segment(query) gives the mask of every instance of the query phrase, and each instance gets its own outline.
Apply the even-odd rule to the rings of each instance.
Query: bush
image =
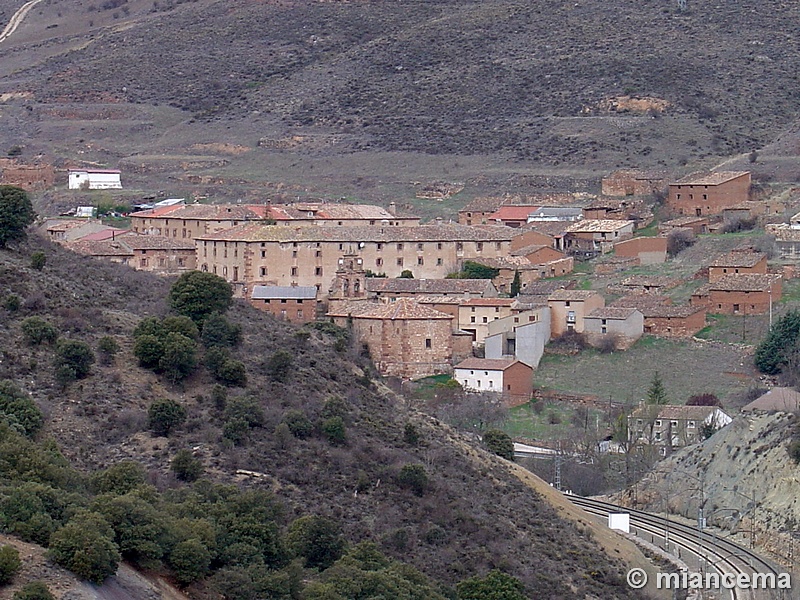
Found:
[[[55,598],[45,583],[41,581],[34,581],[25,584],[22,588],[15,593],[12,600],[55,600]]]
[[[190,450],[184,449],[180,449],[176,454],[171,463],[171,469],[179,480],[187,482],[192,482],[197,480],[203,473],[203,466],[202,461],[195,457]]]
[[[245,387],[247,384],[247,373],[245,364],[237,360],[225,360],[213,374],[214,378],[225,386]]]
[[[267,369],[270,379],[277,382],[285,382],[290,372],[293,360],[292,354],[284,350],[278,350],[269,358],[267,365]]]
[[[289,527],[286,539],[287,548],[292,552],[294,556],[304,558],[307,567],[323,570],[329,567],[342,556],[345,546],[338,523],[325,517],[313,515],[297,518]]]
[[[427,473],[422,465],[404,465],[401,469],[397,477],[397,482],[400,487],[411,490],[416,495],[420,497],[424,495],[429,485],[429,481]]]
[[[19,551],[15,547],[8,545],[0,547],[0,585],[8,584],[18,572],[22,565],[19,555]]]
[[[490,429],[483,434],[483,444],[488,450],[507,460],[514,461],[514,448],[513,441],[509,435],[502,431],[497,429]]]
[[[238,417],[225,422],[222,429],[222,436],[231,442],[235,445],[242,445],[247,441],[250,427],[245,419]]]
[[[687,406],[711,406],[722,407],[722,404],[719,398],[715,395],[711,393],[705,393],[701,394],[690,396],[686,403]]]
[[[251,396],[244,396],[246,397],[235,398],[230,401],[225,411],[225,420],[242,419],[247,423],[248,427],[261,427],[264,422],[264,414],[259,402],[257,399]]]
[[[410,423],[406,423],[404,427],[404,442],[409,445],[413,446],[417,446],[420,440],[420,436],[419,432],[417,428],[414,424]]]
[[[34,437],[44,424],[44,416],[33,400],[10,380],[1,380],[0,385],[0,418],[7,423],[13,429],[30,438]]]
[[[341,446],[346,444],[346,433],[344,421],[341,417],[336,416],[324,420],[321,425],[321,431],[322,433],[329,443],[335,446]]]
[[[40,251],[38,251],[31,254],[31,261],[30,265],[33,269],[41,271],[44,267],[47,259],[45,253]]]
[[[457,600],[527,600],[522,583],[514,577],[494,569],[484,577],[476,576],[463,581],[457,584]]]
[[[163,353],[159,359],[158,364],[158,371],[163,373],[174,382],[182,380],[189,376],[197,366],[197,345],[194,340],[182,334],[174,332],[169,332],[163,342]]]
[[[220,411],[224,411],[227,406],[227,391],[222,385],[216,384],[211,391],[211,400],[215,408]]]
[[[170,399],[161,399],[153,402],[148,409],[148,427],[158,436],[166,436],[185,421],[186,417],[186,410],[182,405],[175,401]]]
[[[103,336],[98,343],[98,350],[103,364],[110,364],[113,360],[114,356],[119,352],[120,348],[119,344],[116,339],[110,336]]]
[[[114,575],[121,558],[116,544],[112,541],[113,533],[105,520],[97,513],[88,513],[68,523],[51,536],[48,554],[53,561],[92,583],[100,584],[108,577]]]
[[[208,549],[200,540],[194,538],[178,543],[169,555],[169,563],[175,574],[177,580],[181,585],[186,585],[204,577],[208,573],[211,562],[212,556]]]
[[[139,360],[139,366],[148,369],[154,369],[158,368],[160,360],[164,353],[164,345],[160,338],[151,334],[145,334],[136,337],[133,350],[134,356]]]
[[[207,317],[203,325],[201,340],[203,344],[207,349],[215,346],[232,347],[237,345],[241,342],[242,334],[241,326],[228,322],[223,316],[218,313],[213,313]]]
[[[231,286],[222,278],[211,273],[196,271],[192,271],[182,274],[170,290],[168,299],[170,307],[178,314],[189,317],[196,323],[203,323],[207,317],[214,313],[224,314],[232,303],[233,292]]]
[[[138,462],[130,460],[124,460],[103,470],[93,475],[91,481],[94,488],[98,493],[103,494],[107,493],[117,495],[123,495],[130,492],[139,486],[144,484],[146,479],[146,475],[144,467]]]
[[[692,231],[684,229],[675,229],[667,235],[667,252],[670,257],[673,257],[682,251],[692,246],[696,241],[695,235]]]
[[[38,316],[33,316],[23,320],[21,324],[21,330],[28,344],[33,345],[39,345],[43,343],[54,343],[58,337],[58,332],[57,328]]]
[[[306,438],[311,436],[314,430],[314,426],[303,411],[299,410],[289,410],[284,416],[282,421],[288,426],[288,428],[294,437],[299,438]]]
[[[170,316],[163,319],[160,324],[164,337],[170,333],[177,333],[195,341],[199,339],[200,335],[197,325],[189,317],[183,316]]]
[[[20,297],[14,294],[9,294],[4,298],[3,302],[3,306],[7,311],[12,312],[16,312],[20,310],[22,303],[22,301]]]
[[[65,368],[71,370],[74,375],[73,379],[82,379],[89,375],[91,366],[95,361],[94,355],[88,344],[82,341],[76,340],[60,340],[57,345],[56,354],[56,365],[57,369]]]

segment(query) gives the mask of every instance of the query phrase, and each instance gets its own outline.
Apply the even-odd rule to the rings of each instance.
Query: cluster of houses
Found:
[[[669,337],[692,336],[706,325],[706,313],[763,314],[781,297],[781,275],[768,272],[766,255],[746,247],[712,259],[702,274],[708,282],[694,292],[689,303],[673,304],[666,291],[682,282],[663,277],[629,276],[606,291],[616,298],[608,304],[601,291],[580,289],[568,277],[578,261],[604,255],[595,267],[599,274],[667,261],[667,235],[675,229],[703,233],[716,230],[731,214],[740,218],[771,214],[775,207],[751,198],[749,172],[724,172],[696,175],[670,183],[665,174],[621,170],[603,179],[601,195],[561,194],[476,199],[459,211],[457,222],[434,221],[423,225],[418,217],[398,214],[394,202],[388,207],[325,202],[300,202],[288,204],[192,204],[177,200],[158,203],[130,214],[131,229],[122,230],[104,225],[92,216],[48,218],[40,226],[49,238],[81,253],[118,262],[156,273],[172,275],[192,270],[215,273],[230,282],[236,296],[279,318],[298,323],[324,318],[349,327],[368,348],[378,369],[385,375],[408,379],[449,372],[468,390],[497,392],[512,404],[531,398],[533,374],[548,342],[570,332],[581,333],[590,344],[625,349],[645,333]],[[119,171],[75,171],[69,174],[70,187],[98,189],[119,186]],[[634,236],[637,230],[652,223],[652,194],[662,194],[669,209],[680,217],[659,226],[660,236]],[[492,279],[462,279],[457,276],[470,261],[492,270]],[[800,218],[772,228],[800,240]]]

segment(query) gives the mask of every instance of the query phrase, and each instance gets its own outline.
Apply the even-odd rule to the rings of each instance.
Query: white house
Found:
[[[469,358],[454,366],[453,378],[467,391],[474,392],[487,392],[499,394],[508,404],[516,404],[530,400],[533,390],[533,367],[513,358],[491,359]]]
[[[117,170],[91,169],[69,169],[68,189],[121,189],[121,172]]]

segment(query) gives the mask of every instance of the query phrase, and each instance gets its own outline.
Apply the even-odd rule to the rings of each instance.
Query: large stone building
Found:
[[[646,265],[665,263],[667,255],[667,239],[664,237],[637,237],[632,239],[619,242],[614,245],[614,252],[617,257],[630,258],[638,258],[638,264]]]
[[[13,159],[0,159],[0,185],[10,185],[20,187],[28,191],[38,191],[50,188],[55,184],[55,171],[52,165],[48,164],[25,164],[19,163]]]
[[[772,306],[780,300],[782,291],[782,279],[780,275],[766,274],[729,274],[714,282],[700,288],[693,293],[691,300],[693,306],[706,307],[709,312],[724,314],[747,315],[764,314],[772,310]]]
[[[708,268],[708,279],[710,283],[715,283],[727,275],[732,274],[767,274],[767,258],[766,254],[755,251],[751,248],[745,248],[736,250],[723,254],[712,261]]]
[[[199,269],[220,275],[232,284],[237,295],[241,296],[254,285],[315,286],[326,295],[339,268],[339,259],[346,255],[359,258],[363,269],[383,273],[394,279],[409,270],[415,279],[439,279],[460,269],[461,261],[506,256],[509,252],[512,229],[504,227],[469,227],[457,225],[428,225],[412,227],[397,227],[315,226],[291,227],[248,224],[197,237],[196,242]]]
[[[78,240],[64,243],[65,247],[78,253],[125,264],[139,270],[146,271],[162,275],[175,275],[196,269],[195,245],[184,240],[176,240],[159,236],[125,235],[120,237],[113,236],[109,237],[88,236]]]
[[[564,235],[564,250],[571,253],[582,252],[606,252],[612,250],[614,243],[632,238],[635,224],[633,221],[608,219],[598,220],[584,219],[567,228]]]
[[[392,208],[388,210],[373,205],[326,203],[262,204],[178,204],[157,207],[132,213],[130,217],[132,230],[139,233],[177,238],[196,238],[202,235],[212,234],[239,225],[256,222],[262,224],[272,223],[289,226],[305,225],[328,226],[419,226],[419,218],[396,216]]]
[[[271,314],[277,318],[295,323],[304,323],[314,321],[318,315],[317,289],[313,286],[297,286],[293,287],[271,286],[255,286],[250,297],[250,304],[258,309]]]
[[[421,305],[411,298],[400,298],[393,302],[373,302],[363,301],[344,304],[328,315],[338,325],[344,327],[351,326],[355,337],[369,348],[370,355],[376,367],[383,375],[408,379],[417,379],[427,376],[451,372],[454,353],[451,316]]]
[[[663,172],[651,172],[635,170],[618,170],[603,178],[601,182],[601,191],[602,195],[619,197],[628,196],[643,196],[663,192],[667,186],[667,175]]]
[[[643,315],[644,319],[643,325],[644,333],[664,337],[691,337],[706,326],[706,308],[701,306],[681,305],[673,305],[670,297],[650,294],[641,295],[622,296],[611,304],[615,307],[637,308]]]
[[[723,209],[741,204],[749,198],[751,179],[750,172],[738,171],[736,172],[717,172],[706,174],[692,174],[669,185],[667,204],[671,209],[681,215],[688,216],[698,216],[717,215],[722,213]]]

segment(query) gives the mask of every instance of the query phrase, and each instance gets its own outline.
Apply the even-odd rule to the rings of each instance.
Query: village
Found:
[[[45,237],[78,253],[167,276],[195,270],[217,274],[231,284],[236,297],[277,318],[301,325],[323,319],[348,329],[367,350],[380,375],[403,383],[445,376],[469,391],[511,407],[524,405],[537,395],[533,379],[549,344],[569,345],[572,339],[603,352],[626,352],[644,336],[668,339],[691,339],[708,325],[707,315],[767,316],[770,324],[782,297],[783,283],[795,277],[794,261],[800,254],[800,219],[796,195],[760,193],[747,171],[698,173],[673,180],[665,174],[622,169],[603,177],[599,194],[567,193],[475,198],[449,219],[440,217],[428,222],[398,210],[394,201],[387,207],[331,201],[247,204],[200,203],[177,198],[131,206],[125,229],[102,221],[92,206],[77,207],[71,215],[40,217],[39,230]],[[694,443],[732,420],[719,406],[687,406],[671,403],[662,407],[628,406],[628,436],[654,446],[663,457],[674,448]],[[708,257],[702,267],[684,278],[657,272],[700,237],[753,229],[763,229],[776,240],[773,248],[756,248],[747,243]],[[69,190],[122,189],[120,170],[75,169],[68,172]],[[5,167],[3,180],[31,189],[30,169]],[[54,173],[45,173],[44,185],[53,185]],[[612,278],[602,286],[594,285],[603,276]]]

